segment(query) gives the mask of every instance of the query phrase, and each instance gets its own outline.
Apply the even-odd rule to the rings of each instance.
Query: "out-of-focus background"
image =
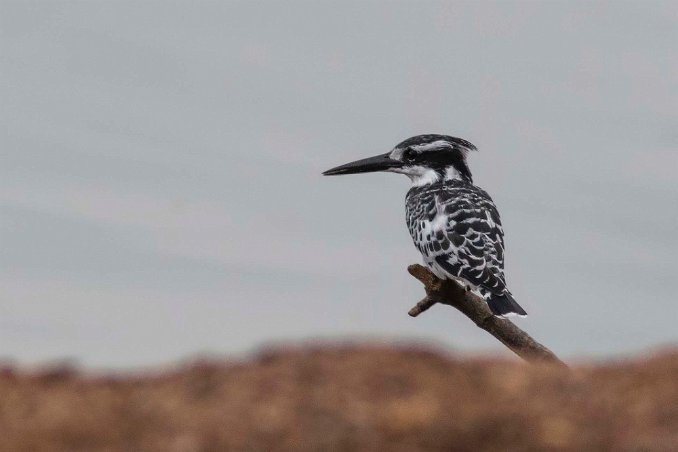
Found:
[[[476,183],[490,192],[500,207],[506,232],[508,281],[516,297],[531,315],[518,323],[562,357],[606,357],[635,352],[678,341],[674,260],[678,247],[677,69],[675,56],[677,7],[675,2],[114,2],[0,2],[0,10],[0,318],[0,356],[25,364],[69,357],[94,368],[161,364],[199,352],[238,354],[264,343],[304,339],[377,338],[388,341],[421,340],[466,352],[504,352],[504,347],[450,308],[435,308],[414,321],[405,313],[422,295],[421,285],[405,273],[406,265],[420,261],[403,222],[407,178],[390,174],[323,179],[320,171],[357,158],[385,152],[402,139],[421,133],[444,133],[469,139],[481,150],[469,158]]]

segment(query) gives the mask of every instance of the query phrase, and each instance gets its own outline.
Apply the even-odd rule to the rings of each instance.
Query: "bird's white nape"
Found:
[[[455,168],[452,166],[450,166],[446,168],[445,175],[445,180],[462,180],[462,176],[460,172]]]

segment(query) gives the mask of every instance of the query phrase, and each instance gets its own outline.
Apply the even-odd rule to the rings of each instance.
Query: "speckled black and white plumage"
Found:
[[[498,210],[488,193],[473,184],[471,173],[466,162],[467,152],[476,148],[466,140],[447,136],[426,135],[411,138],[398,145],[395,149],[412,149],[419,154],[412,160],[437,172],[437,177],[429,176],[424,184],[413,178],[413,185],[406,195],[406,217],[408,229],[415,245],[422,255],[424,262],[438,277],[445,279],[456,279],[481,295],[496,315],[526,315],[525,311],[516,303],[507,288],[504,273],[504,234]]]
[[[472,176],[466,161],[467,152],[477,149],[470,142],[456,137],[428,134],[410,138],[399,144],[389,153],[340,166],[323,173],[329,175],[349,174],[361,172],[386,171],[404,174],[411,178],[412,186],[406,195],[406,215],[407,225],[415,245],[422,255],[424,262],[440,279],[456,279],[483,297],[495,315],[526,315],[525,311],[513,298],[507,287],[504,272],[504,237],[499,213],[489,194],[473,184]]]
[[[510,293],[507,288],[504,273],[504,246],[503,231],[498,211],[490,196],[483,190],[468,182],[461,180],[443,180],[434,183],[411,188],[406,197],[406,213],[407,225],[415,245],[422,255],[425,264],[439,277],[445,279],[454,278],[468,285],[486,299],[497,315],[515,314],[526,315],[522,308],[517,309]]]

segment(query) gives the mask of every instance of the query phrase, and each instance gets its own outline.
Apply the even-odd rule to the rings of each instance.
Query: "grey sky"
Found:
[[[500,207],[507,236],[507,276],[517,300],[532,314],[518,323],[563,356],[628,353],[678,341],[678,307],[675,293],[678,211],[676,4],[669,2],[178,2],[23,2],[0,2],[0,119],[4,126],[0,144],[0,355],[27,363],[70,356],[93,366],[124,366],[161,363],[198,352],[236,353],[279,340],[360,337],[431,340],[463,351],[501,351],[503,347],[450,309],[436,308],[414,321],[405,312],[422,296],[421,286],[404,272],[406,265],[420,260],[404,225],[405,177],[388,174],[323,179],[319,172],[350,160],[385,152],[402,139],[421,133],[443,133],[467,138],[481,149],[469,159],[476,183],[490,192]]]

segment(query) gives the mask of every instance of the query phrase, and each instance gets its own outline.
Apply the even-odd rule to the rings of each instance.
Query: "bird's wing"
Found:
[[[434,260],[450,274],[464,278],[475,285],[495,294],[502,294],[507,290],[504,275],[504,252],[503,231],[499,215],[496,207],[487,193],[475,186],[456,191],[448,197],[444,194],[437,196],[436,203],[437,215],[444,215],[447,223],[436,237],[450,242],[450,248],[437,253]]]

